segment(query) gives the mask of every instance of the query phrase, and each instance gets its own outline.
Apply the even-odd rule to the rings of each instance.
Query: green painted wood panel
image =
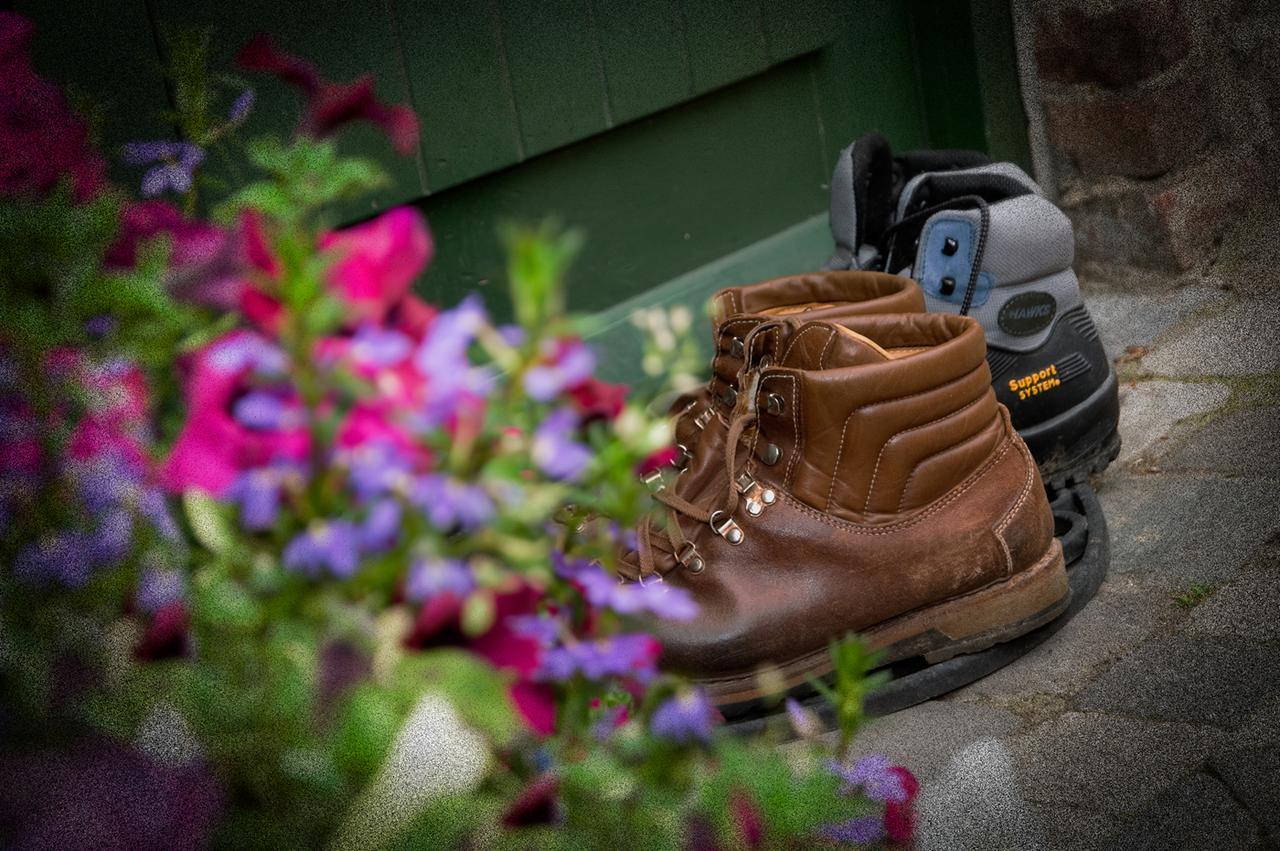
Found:
[[[234,55],[244,43],[260,32],[270,33],[281,47],[312,58],[326,78],[343,82],[372,72],[380,98],[393,102],[410,102],[391,22],[384,0],[284,0],[268,5],[248,0],[224,0],[216,4],[199,4],[176,0],[150,0],[156,20],[162,25],[190,25],[213,28],[213,61],[216,68],[231,68]],[[343,135],[343,149],[366,156],[380,163],[392,177],[390,186],[340,211],[344,218],[360,218],[422,195],[426,190],[420,156],[398,157],[378,129],[362,123]],[[293,90],[256,73],[248,76],[260,96],[247,128],[284,132],[293,128],[301,102]]]
[[[972,20],[977,75],[983,107],[983,120],[987,151],[996,159],[1016,162],[1030,173],[1032,166],[1026,120],[1018,75],[1012,12],[1009,0],[971,0]]]
[[[929,145],[936,148],[965,148],[986,150],[986,139],[983,124],[983,104],[978,86],[974,42],[968,3],[959,3],[952,0],[909,0],[908,5],[912,25],[917,73],[921,88]]]
[[[676,0],[591,0],[613,119],[618,123],[626,122],[688,99],[692,95],[693,87],[680,13]]]
[[[495,228],[503,220],[536,221],[548,213],[587,230],[588,242],[571,280],[570,302],[575,310],[597,311],[825,209],[827,167],[822,158],[810,78],[812,58],[801,58],[749,80],[498,174],[432,196],[421,202],[437,239],[437,259],[421,283],[421,292],[432,301],[451,304],[469,290],[479,289],[497,312],[505,314],[507,301]],[[826,258],[819,256],[810,264],[815,268]]]
[[[843,29],[830,47],[816,54],[813,80],[822,120],[823,156],[828,180],[839,152],[859,136],[873,130],[884,134],[895,148],[909,150],[927,145],[926,129],[918,98],[915,62],[911,47],[911,23],[907,6],[895,0],[860,0],[853,4],[843,22]]]
[[[743,79],[764,69],[769,65],[759,0],[722,0],[713,4],[702,0],[681,0],[685,36],[695,92],[704,92]]]
[[[422,145],[430,189],[434,192],[510,165],[523,158],[518,124],[495,2],[458,3],[447,0],[396,0],[395,8],[407,74],[422,125]]]
[[[775,62],[817,50],[834,41],[838,33],[844,32],[851,4],[837,0],[762,0],[761,9],[767,55]]]
[[[15,10],[32,20],[36,28],[32,49],[34,65],[43,76],[67,86],[73,99],[84,98],[91,106],[104,150],[113,156],[112,176],[130,184],[140,179],[139,169],[122,166],[114,154],[124,142],[141,139],[173,138],[175,128],[161,116],[169,107],[168,96],[160,71],[160,59],[145,0],[81,0],[71,14],[64,4],[48,0],[16,3]]]
[[[611,124],[600,56],[595,41],[591,10],[586,0],[500,0],[502,37],[512,84],[525,156],[533,156],[604,130]]]

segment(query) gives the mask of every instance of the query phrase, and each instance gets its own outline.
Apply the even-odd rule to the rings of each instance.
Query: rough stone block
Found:
[[[1184,591],[1194,583],[1224,584],[1237,577],[1243,564],[1280,530],[1280,518],[1275,509],[1275,482],[1263,479],[1222,479],[1175,475],[1103,478],[1097,490],[1107,517],[1112,551],[1111,574],[1128,576],[1171,593]]]
[[[1172,66],[1187,55],[1191,48],[1191,36],[1179,4],[1166,0],[1149,1],[1120,3],[1109,8],[1097,9],[1086,3],[1067,4],[1065,8],[1042,11],[1036,19],[1034,41],[1037,66],[1044,79],[1066,84],[1093,83],[1112,89],[1138,82]]]
[[[956,753],[936,782],[923,786],[918,803],[918,824],[916,846],[921,851],[952,849],[1004,849],[1045,847],[1032,810],[1019,796],[1012,755],[1004,742],[989,739],[976,742]]]
[[[1113,358],[1121,356],[1129,346],[1149,347],[1171,328],[1190,314],[1210,303],[1228,298],[1221,290],[1198,286],[1187,286],[1178,288],[1166,288],[1158,293],[1110,292],[1092,293],[1087,296],[1087,305],[1098,329],[1106,352]],[[1082,284],[1091,283],[1082,279]]]
[[[1163,375],[1248,375],[1280,371],[1280,300],[1270,297],[1242,300],[1222,313],[1202,322],[1193,330],[1180,336],[1144,359],[1143,366],[1152,372]]]
[[[1054,806],[1060,812],[1076,809],[1120,815],[1137,813],[1161,791],[1200,765],[1224,741],[1224,734],[1211,728],[1069,712],[1025,735],[1009,740],[1016,760],[1020,795],[1030,802]]]
[[[1214,152],[1199,163],[1180,173],[1173,184],[1155,194],[1151,201],[1161,236],[1180,269],[1192,269],[1214,258],[1227,227],[1258,197],[1265,180],[1258,153],[1249,145]]]
[[[1253,750],[1242,750],[1213,757],[1212,767],[1222,781],[1272,837],[1280,837],[1280,746]]]
[[[1212,137],[1213,129],[1209,94],[1196,66],[1186,61],[1181,66],[1135,88],[1121,91],[1096,92],[1089,89],[1045,95],[1045,113],[1051,143],[1083,174],[1091,176],[1116,175],[1131,177],[1155,177],[1191,161]]]
[[[1153,640],[1121,661],[1081,694],[1075,702],[1075,708],[1155,720],[1207,724],[1228,728],[1247,720],[1260,700],[1280,694],[1280,659],[1272,648],[1247,640],[1208,638],[1178,634],[1162,640]]]
[[[1127,464],[1144,456],[1158,455],[1165,440],[1181,420],[1216,410],[1226,404],[1230,397],[1229,387],[1219,383],[1196,383],[1153,380],[1120,385],[1121,406],[1119,426],[1123,441],[1120,463]]]
[[[1206,774],[1197,774],[1163,793],[1145,810],[1132,820],[1132,825],[1114,838],[1112,847],[1135,851],[1169,851],[1213,848],[1219,851],[1233,851],[1266,847],[1256,822],[1232,797],[1224,785]]]
[[[1162,460],[1162,468],[1169,470],[1186,470],[1209,471],[1234,475],[1280,478],[1280,405],[1242,410],[1213,420],[1196,433],[1181,450]]]

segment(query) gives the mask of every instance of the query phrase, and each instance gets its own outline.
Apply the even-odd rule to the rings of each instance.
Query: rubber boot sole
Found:
[[[960,654],[974,653],[1020,636],[1053,620],[1069,606],[1071,596],[1061,545],[1055,538],[1046,552],[1034,565],[1000,582],[978,590],[900,615],[860,633],[868,648],[882,651],[881,665],[908,658],[923,657],[929,664],[944,661]],[[768,695],[761,691],[758,676],[754,674],[697,681],[719,707],[738,707],[755,703]],[[781,684],[788,690],[833,673],[829,649],[825,647],[777,666]]]
[[[1121,440],[1117,427],[1119,416],[1118,381],[1112,370],[1104,382],[1085,400],[1049,420],[1024,427],[1017,430],[1036,460],[1044,483],[1052,490],[1060,490],[1073,484],[1086,482],[1091,474],[1102,472],[1119,455]]]

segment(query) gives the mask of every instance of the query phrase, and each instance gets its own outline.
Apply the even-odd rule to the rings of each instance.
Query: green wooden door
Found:
[[[502,220],[537,220],[548,214],[586,230],[589,242],[571,280],[570,305],[617,323],[635,306],[654,301],[700,302],[717,285],[817,267],[826,256],[827,181],[838,150],[863,131],[878,129],[897,147],[969,146],[1026,163],[1026,139],[1017,89],[1008,3],[1000,0],[499,0],[453,4],[434,0],[285,0],[269,6],[245,0],[199,3],[171,0],[81,0],[74,15],[52,0],[24,0],[16,5],[38,24],[37,62],[106,106],[103,133],[108,143],[170,134],[155,116],[167,106],[159,53],[164,29],[192,25],[212,28],[214,61],[228,63],[238,46],[259,31],[271,32],[285,48],[313,57],[327,76],[343,80],[371,71],[383,99],[412,103],[423,122],[421,148],[413,157],[397,158],[371,128],[354,134],[350,144],[386,165],[394,185],[346,215],[353,221],[399,203],[414,203],[426,212],[438,242],[437,258],[418,286],[429,300],[446,304],[477,288],[498,314],[508,310],[495,231]],[[295,113],[291,93],[264,82],[251,128],[286,130]]]

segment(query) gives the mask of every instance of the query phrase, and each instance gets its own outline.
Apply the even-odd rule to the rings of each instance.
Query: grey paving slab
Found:
[[[1222,408],[1230,399],[1230,389],[1223,383],[1198,383],[1158,380],[1121,383],[1119,428],[1123,444],[1117,461],[1124,465],[1142,457],[1160,453],[1163,444],[1175,430],[1179,423],[1189,417],[1208,413]]]
[[[1161,794],[1122,831],[1110,843],[1113,847],[1138,851],[1200,851],[1204,849],[1231,851],[1266,847],[1258,825],[1248,812],[1237,803],[1224,785],[1208,775],[1200,773],[1180,783]]]
[[[1113,359],[1122,355],[1129,346],[1149,346],[1173,326],[1190,316],[1207,304],[1227,298],[1227,294],[1220,290],[1204,287],[1185,287],[1162,293],[1133,293],[1115,292],[1095,293],[1087,296],[1087,306],[1097,325],[1107,354]]]
[[[1257,565],[1241,574],[1235,581],[1217,591],[1210,597],[1196,606],[1182,629],[1188,634],[1222,637],[1243,637],[1262,642],[1280,643],[1280,561],[1272,560],[1269,566]],[[1267,559],[1277,559],[1274,549],[1268,548]]]
[[[1210,638],[1177,634],[1149,642],[1113,666],[1073,702],[1076,709],[1164,721],[1178,721],[1232,728],[1247,720],[1261,701],[1280,694],[1280,656],[1273,647],[1245,640]]]
[[[916,846],[921,851],[961,849],[1038,849],[1047,847],[1035,814],[1018,793],[1018,784],[1012,754],[1002,741],[988,739],[972,743],[954,755],[936,781],[923,787],[917,803],[918,820]]]
[[[1108,663],[1124,655],[1147,638],[1155,627],[1159,613],[1173,607],[1166,593],[1137,585],[1129,577],[1117,576],[1106,582],[1092,601],[1058,632],[1035,650],[989,676],[955,693],[956,700],[989,700],[1017,708],[1034,695],[1073,696],[1090,683]]]
[[[1240,750],[1214,757],[1210,765],[1217,776],[1237,801],[1241,802],[1268,835],[1280,842],[1280,746],[1263,749]]]
[[[884,754],[899,764],[908,766],[922,783],[927,784],[943,769],[956,753],[975,741],[1004,736],[1016,729],[1020,722],[1017,716],[999,708],[943,700],[928,702],[872,721],[860,731],[853,744],[853,752],[860,755],[874,753]]]
[[[1235,475],[1280,478],[1280,406],[1268,406],[1239,411],[1213,420],[1201,429],[1179,450],[1160,460],[1160,467],[1167,470],[1207,470]]]
[[[1242,564],[1280,529],[1275,482],[1264,479],[1227,479],[1189,475],[1161,475],[1157,476],[1108,476],[1099,483],[1098,494],[1108,521],[1112,556],[1110,570],[1113,575],[1130,575],[1172,591],[1184,591],[1194,583],[1223,584],[1235,576]]]
[[[1014,755],[1021,796],[1029,802],[1121,816],[1137,813],[1165,788],[1195,770],[1224,740],[1225,734],[1213,728],[1186,724],[1155,722],[1097,714],[1070,712],[1008,741]]]
[[[1194,329],[1158,346],[1156,350],[1143,359],[1143,368],[1159,375],[1250,375],[1280,370],[1280,301],[1273,298],[1263,299],[1250,298],[1236,303],[1222,313],[1197,324]]]
[[[1092,808],[1070,806],[1060,803],[1049,805],[1029,804],[1046,849],[1070,849],[1074,851],[1109,851],[1113,847],[1110,840],[1120,828],[1122,817]]]

